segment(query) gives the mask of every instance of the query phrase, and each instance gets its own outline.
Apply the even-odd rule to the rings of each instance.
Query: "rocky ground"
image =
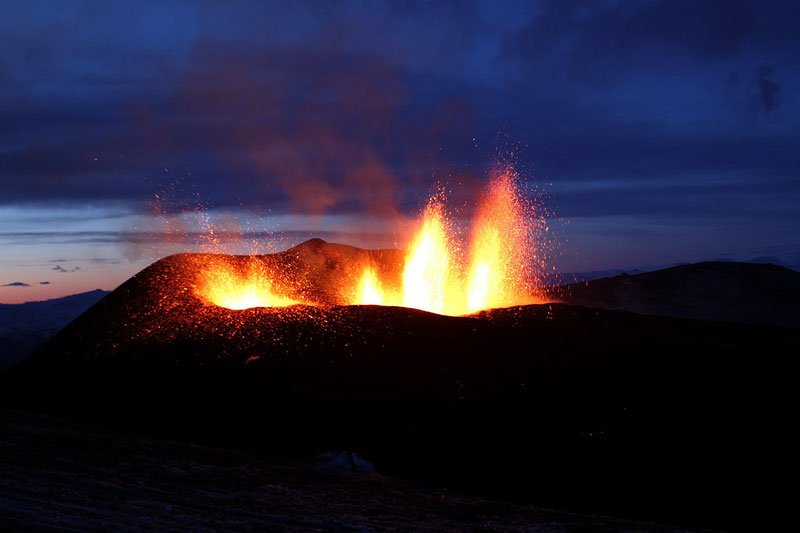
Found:
[[[259,457],[235,451],[164,440],[154,440],[99,431],[56,418],[4,409],[0,411],[0,530],[36,530],[195,531],[214,530],[375,531],[398,530],[433,531],[667,531],[672,529],[654,524],[562,512],[461,495],[449,491],[420,487],[374,474],[332,470],[315,464],[271,464]]]

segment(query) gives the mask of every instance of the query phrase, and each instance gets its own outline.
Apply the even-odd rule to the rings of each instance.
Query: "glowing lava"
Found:
[[[273,264],[262,256],[211,256],[198,275],[194,288],[195,294],[207,303],[230,309],[246,309],[256,307],[283,307],[298,304],[327,306],[342,304],[403,306],[448,315],[465,315],[488,309],[527,304],[544,301],[533,291],[537,281],[533,273],[544,265],[535,236],[547,229],[542,219],[537,219],[533,205],[519,190],[517,172],[510,166],[501,166],[494,170],[478,202],[470,227],[463,227],[449,218],[442,193],[437,193],[429,199],[403,256],[393,255],[389,262],[381,258],[380,251],[372,251],[355,259],[353,250],[341,246],[324,261],[306,256],[304,268],[269,268]],[[297,287],[302,287],[308,301],[297,300]],[[293,262],[304,255],[288,254]],[[468,235],[465,243],[455,236]]]
[[[495,173],[475,219],[471,241],[470,260],[467,284],[467,312],[490,308],[505,307],[525,302],[529,297],[525,293],[529,254],[533,243],[529,242],[525,213],[515,183],[516,175],[510,168]]]
[[[387,305],[387,299],[380,285],[374,270],[372,267],[366,267],[363,273],[359,284],[358,293],[356,299],[363,305]]]
[[[438,195],[431,199],[423,213],[421,222],[406,253],[400,297],[384,291],[373,270],[365,269],[353,303],[366,304],[400,305],[448,315],[462,315],[486,309],[531,303],[539,300],[531,294],[531,258],[536,254],[531,230],[532,215],[517,187],[517,173],[509,166],[495,171],[482,198],[471,228],[468,263],[464,264],[458,261],[458,245],[448,231],[449,226],[441,199]]]
[[[406,257],[406,261],[403,277],[403,306],[444,313],[449,303],[448,299],[449,279],[451,272],[450,245],[445,223],[442,203],[434,198],[429,203],[424,213],[421,227],[412,241]]]
[[[195,293],[206,301],[218,306],[230,309],[237,310],[259,307],[283,307],[303,303],[277,292],[272,280],[265,268],[258,260],[250,257],[244,270],[220,260],[212,261],[199,275],[195,288]]]

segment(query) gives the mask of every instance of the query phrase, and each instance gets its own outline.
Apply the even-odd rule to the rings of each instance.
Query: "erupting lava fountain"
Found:
[[[301,296],[302,290],[289,273],[272,268],[253,255],[242,267],[220,259],[210,261],[199,273],[193,291],[206,303],[235,310],[257,307],[284,307],[297,304],[314,305],[381,305],[409,307],[447,315],[464,315],[487,309],[546,302],[536,273],[543,267],[540,239],[545,223],[536,215],[532,203],[520,194],[517,173],[511,166],[495,169],[481,197],[471,226],[467,245],[460,244],[452,229],[452,220],[448,218],[442,193],[429,198],[406,253],[402,254],[401,264],[378,264],[370,256],[361,264],[355,265],[358,274],[342,273],[326,291],[336,295],[333,302],[322,302]]]

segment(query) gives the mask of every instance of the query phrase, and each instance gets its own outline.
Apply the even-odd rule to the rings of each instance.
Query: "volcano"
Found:
[[[367,262],[385,279],[400,279],[404,255],[396,250],[365,250],[315,239],[280,253],[256,257],[182,253],[159,260],[113,291],[16,367],[1,373],[4,404],[77,417],[100,425],[258,451],[270,457],[305,459],[328,450],[356,452],[382,473],[498,497],[689,524],[746,527],[771,516],[791,448],[788,440],[793,392],[789,369],[800,348],[799,330],[785,327],[669,318],[557,303],[516,306],[451,317],[403,307],[343,304],[341,280],[357,280]],[[295,304],[232,309],[212,303],[203,288],[209,266],[247,275],[254,261],[276,281],[270,287]]]

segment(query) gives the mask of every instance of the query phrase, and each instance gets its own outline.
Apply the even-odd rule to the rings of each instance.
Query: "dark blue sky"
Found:
[[[180,190],[161,206],[171,209],[198,199],[220,211],[245,209],[272,214],[390,217],[416,211],[435,178],[466,190],[483,179],[500,152],[512,151],[527,180],[545,193],[559,239],[563,269],[624,267],[720,257],[741,259],[770,254],[790,263],[800,262],[800,110],[796,98],[800,81],[799,3],[788,1],[544,1],[524,2],[64,2],[4,1],[0,19],[0,243],[7,251],[0,263],[3,283],[18,281],[21,265],[45,260],[47,253],[34,247],[70,244],[59,232],[122,246],[102,250],[109,260],[131,257],[125,246],[143,204],[160,190]],[[336,220],[324,216],[313,229],[336,231]],[[284,218],[280,231],[297,230]],[[82,249],[75,264],[93,253]]]

